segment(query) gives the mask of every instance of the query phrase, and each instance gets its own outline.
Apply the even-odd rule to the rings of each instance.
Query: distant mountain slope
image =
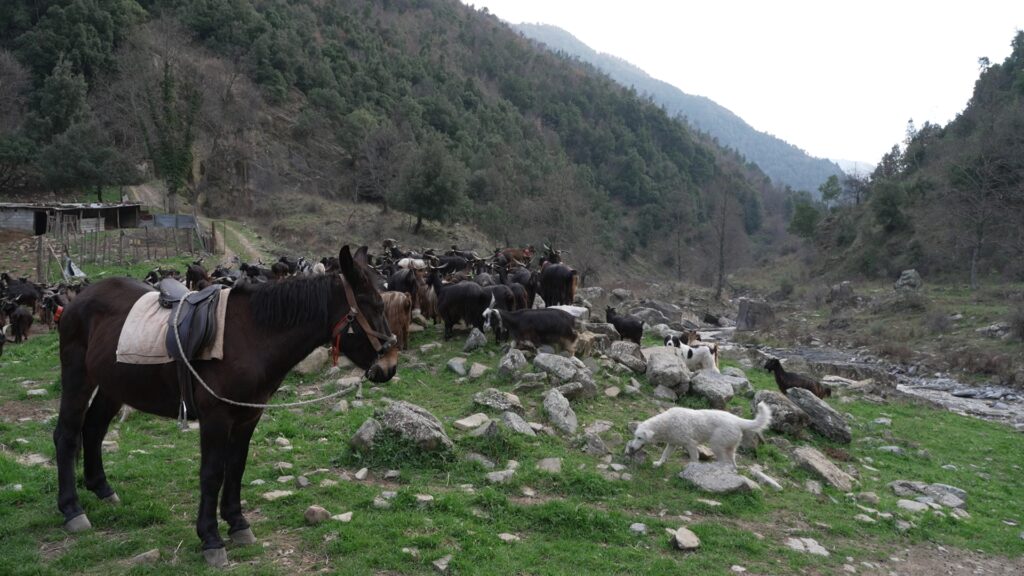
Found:
[[[833,174],[841,175],[842,171],[838,165],[828,160],[812,157],[799,148],[776,137],[756,130],[735,114],[706,97],[690,95],[667,83],[653,78],[639,68],[620,58],[595,51],[561,28],[551,25],[522,23],[512,26],[529,38],[545,44],[554,51],[560,51],[593,65],[621,84],[634,87],[638,92],[649,94],[657,104],[664,106],[670,114],[685,116],[690,123],[718,140],[720,144],[734,149],[756,164],[778,185],[787,185],[796,190],[806,190],[816,194],[818,186]]]

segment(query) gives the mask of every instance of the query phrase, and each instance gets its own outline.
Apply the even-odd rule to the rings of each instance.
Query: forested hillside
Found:
[[[732,267],[748,262],[757,248],[783,237],[785,200],[758,169],[731,152],[713,146],[649,102],[586,66],[542,51],[494,17],[451,0],[366,1],[204,0],[12,0],[0,15],[0,111],[0,193],[40,190],[91,190],[156,176],[206,214],[255,217],[267,222],[317,206],[306,197],[377,203],[384,211],[394,206],[421,219],[473,223],[502,243],[551,241],[570,249],[578,266],[596,270],[609,259],[641,259],[666,274],[706,281],[715,274],[719,255]],[[309,242],[335,240],[342,231],[311,233]]]
[[[597,52],[561,28],[552,25],[523,23],[513,26],[526,36],[546,45],[552,50],[559,51],[593,65],[621,84],[633,87],[642,94],[647,95],[673,115],[684,116],[690,124],[714,138],[722,145],[734,149],[754,163],[779,185],[816,193],[820,185],[833,175],[842,175],[841,167],[829,160],[813,157],[797,147],[769,134],[756,130],[734,113],[706,97],[688,94],[674,86],[651,77],[645,71],[615,56]]]
[[[965,110],[946,126],[907,124],[907,140],[886,154],[868,180],[850,180],[827,195],[828,205],[799,203],[796,231],[814,241],[821,250],[824,268],[859,272],[866,275],[892,274],[912,266],[923,272],[950,275],[976,286],[984,277],[1024,278],[1024,32],[1018,32],[1012,43],[1012,52],[1002,64],[981,59],[981,72]]]

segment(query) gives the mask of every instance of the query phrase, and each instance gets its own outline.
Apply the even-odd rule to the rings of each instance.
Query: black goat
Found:
[[[15,343],[19,343],[27,339],[33,320],[32,310],[27,307],[13,302],[5,302],[3,307],[11,328],[11,335]]]
[[[630,315],[618,315],[614,307],[608,306],[606,309],[606,316],[607,322],[612,324],[619,333],[622,338],[634,342],[640,346],[643,334],[643,320]]]
[[[444,339],[448,340],[454,335],[453,328],[457,322],[462,321],[477,328],[482,331],[484,326],[483,312],[487,309],[491,297],[478,285],[472,282],[463,282],[452,284],[443,284],[439,270],[432,270],[430,278],[430,282],[437,296],[437,313],[444,323]]]
[[[576,341],[578,336],[575,330],[575,320],[573,316],[561,310],[553,309],[542,309],[509,311],[494,309],[488,309],[486,315],[486,326],[495,326],[496,330],[505,330],[509,331],[514,342],[527,340],[536,345],[558,345],[571,355],[575,354]]]
[[[781,392],[785,394],[788,389],[793,388],[802,388],[811,392],[820,399],[823,399],[831,396],[832,392],[831,388],[808,376],[796,373],[786,372],[777,358],[772,358],[767,361],[764,367],[766,370],[773,373],[777,384]]]

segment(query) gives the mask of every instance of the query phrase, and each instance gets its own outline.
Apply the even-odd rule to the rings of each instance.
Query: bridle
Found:
[[[375,360],[386,354],[397,341],[397,337],[392,334],[382,334],[371,327],[365,315],[360,312],[353,290],[342,274],[338,274],[344,290],[349,310],[333,327],[331,333],[331,340],[332,344],[331,351],[332,364],[336,367],[341,353],[341,336],[354,320],[362,330],[376,354]]]

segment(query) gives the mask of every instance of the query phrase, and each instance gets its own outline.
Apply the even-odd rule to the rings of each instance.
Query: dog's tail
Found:
[[[757,407],[757,413],[755,419],[751,420],[741,420],[740,426],[742,430],[758,433],[764,430],[771,424],[772,414],[770,406],[764,402],[760,402]]]

